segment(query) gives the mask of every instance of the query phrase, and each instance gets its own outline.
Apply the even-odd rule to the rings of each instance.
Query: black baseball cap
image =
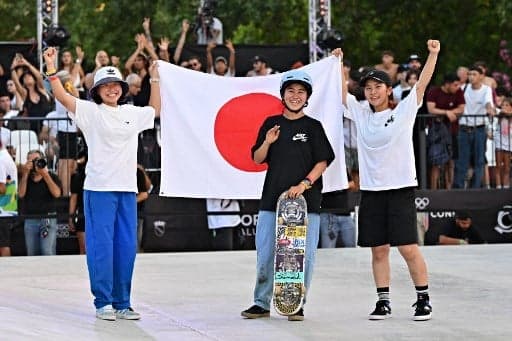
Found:
[[[367,80],[372,79],[378,82],[384,83],[388,86],[392,86],[392,82],[389,76],[385,71],[377,70],[371,70],[363,76],[358,84],[362,87],[364,87],[367,81]]]
[[[414,60],[421,61],[421,60],[418,54],[411,54],[409,57],[408,61],[410,62]]]
[[[268,64],[267,58],[263,56],[259,55],[257,55],[253,57],[252,61],[253,63],[260,62],[267,64]]]
[[[456,211],[456,219],[463,220],[471,219],[471,215],[468,211],[464,210],[460,210]]]

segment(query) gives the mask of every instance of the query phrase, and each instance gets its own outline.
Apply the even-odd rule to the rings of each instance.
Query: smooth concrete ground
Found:
[[[84,256],[24,257],[0,258],[0,340],[512,340],[512,244],[501,245],[422,247],[429,267],[433,319],[425,322],[412,322],[415,293],[404,262],[395,248],[391,254],[392,278],[391,291],[393,318],[383,321],[369,321],[366,316],[374,306],[376,296],[371,275],[369,248],[319,250],[315,272],[305,311],[306,319],[302,322],[289,322],[273,312],[270,318],[255,320],[244,320],[239,313],[251,305],[255,274],[255,251],[194,253],[140,254],[137,259],[133,287],[133,307],[143,315],[140,321],[103,321],[95,319]]]

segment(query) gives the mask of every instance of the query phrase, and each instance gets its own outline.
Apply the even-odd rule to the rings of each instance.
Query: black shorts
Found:
[[[59,159],[76,159],[77,155],[78,148],[77,141],[78,143],[77,136],[77,132],[62,132],[58,131],[57,138],[59,146]]]
[[[372,247],[389,244],[393,246],[405,245],[418,243],[418,237],[416,223],[416,216],[415,197],[414,188],[408,188],[380,191],[361,191],[361,199],[358,218],[358,246]]]
[[[0,247],[10,247],[11,243],[12,224],[11,222],[3,221],[0,218]]]

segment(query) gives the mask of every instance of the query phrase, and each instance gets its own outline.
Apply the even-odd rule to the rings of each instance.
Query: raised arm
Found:
[[[173,58],[175,64],[178,64],[181,57],[181,56],[186,39],[186,36],[188,31],[190,27],[190,22],[186,19],[185,18],[182,22],[182,26],[181,33],[179,40],[177,44]]]
[[[151,85],[150,92],[149,105],[155,109],[155,118],[160,116],[161,107],[160,84],[159,74],[158,69],[158,63],[155,59],[151,64],[149,68],[150,82],[150,87]]]
[[[152,43],[151,43],[147,40],[146,36],[143,36],[142,42],[144,48],[149,55],[151,59],[151,60],[155,61],[159,59],[154,47]]]
[[[137,47],[135,50],[128,59],[125,64],[125,69],[128,74],[133,72],[132,71],[132,67],[134,63],[136,58],[139,54],[143,52],[144,48],[144,44],[143,41],[144,35],[142,34],[136,34],[135,39],[134,39],[137,43]]]
[[[207,45],[206,50],[206,57],[207,63],[206,72],[209,73],[210,73],[214,66],[213,64],[213,60],[212,51],[216,46],[217,45],[213,42],[209,42]]]
[[[170,62],[170,57],[168,48],[169,46],[170,41],[169,40],[167,37],[162,37],[159,44],[158,45],[160,53],[159,55],[160,59],[161,59],[167,62]]]
[[[225,44],[229,51],[229,70],[232,75],[235,76],[236,70],[235,64],[236,60],[235,55],[236,52],[233,44],[231,40],[226,40],[226,42]]]
[[[343,105],[347,106],[347,98],[348,88],[347,84],[346,79],[348,79],[348,75],[345,75],[345,70],[343,66],[343,52],[341,48],[337,48],[331,53],[335,56],[339,58],[341,66],[341,83],[342,97],[342,101]]]
[[[81,64],[83,61],[85,55],[84,52],[80,46],[76,46],[75,50],[76,52],[76,59],[71,70],[71,73],[72,79],[80,79],[80,86],[83,86],[84,79],[85,75],[82,67]]]
[[[21,63],[20,65],[21,60],[17,55],[13,60],[11,67],[11,79],[13,80],[16,89],[20,94],[23,102],[26,99],[28,92],[22,85],[19,78],[18,71],[18,67],[21,67]]]
[[[427,87],[432,77],[435,67],[440,49],[440,42],[437,40],[428,40],[427,45],[429,52],[426,62],[419,77],[417,84],[416,82],[417,103],[420,104],[422,100]]]
[[[57,50],[53,47],[49,47],[44,51],[43,56],[46,66],[48,76],[54,97],[70,112],[75,113],[76,109],[76,98],[72,96],[67,94],[67,93],[56,74],[57,71],[55,65],[56,60],[57,56]]]
[[[150,24],[151,21],[149,17],[145,17],[142,24],[144,32],[144,34],[148,43],[149,44],[154,48],[151,35]]]
[[[27,67],[36,80],[37,84],[37,87],[41,92],[46,93],[43,82],[43,78],[38,69],[36,68],[29,62],[23,57],[21,57],[21,61],[20,64]]]

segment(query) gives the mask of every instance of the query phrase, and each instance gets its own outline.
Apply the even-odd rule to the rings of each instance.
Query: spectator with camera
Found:
[[[30,216],[24,221],[24,229],[26,249],[29,256],[38,255],[56,255],[57,219],[49,217],[56,212],[56,199],[62,195],[61,186],[58,176],[47,169],[47,162],[41,151],[37,150],[28,151],[26,163],[21,168],[21,177],[19,185],[19,198],[23,200],[23,214]]]
[[[223,26],[221,21],[216,17],[214,17],[214,12],[216,4],[216,0],[202,0],[199,8],[198,9],[198,15],[196,18],[195,28],[195,33],[197,37],[197,45],[206,45],[211,42],[215,43],[219,45],[223,43]]]

